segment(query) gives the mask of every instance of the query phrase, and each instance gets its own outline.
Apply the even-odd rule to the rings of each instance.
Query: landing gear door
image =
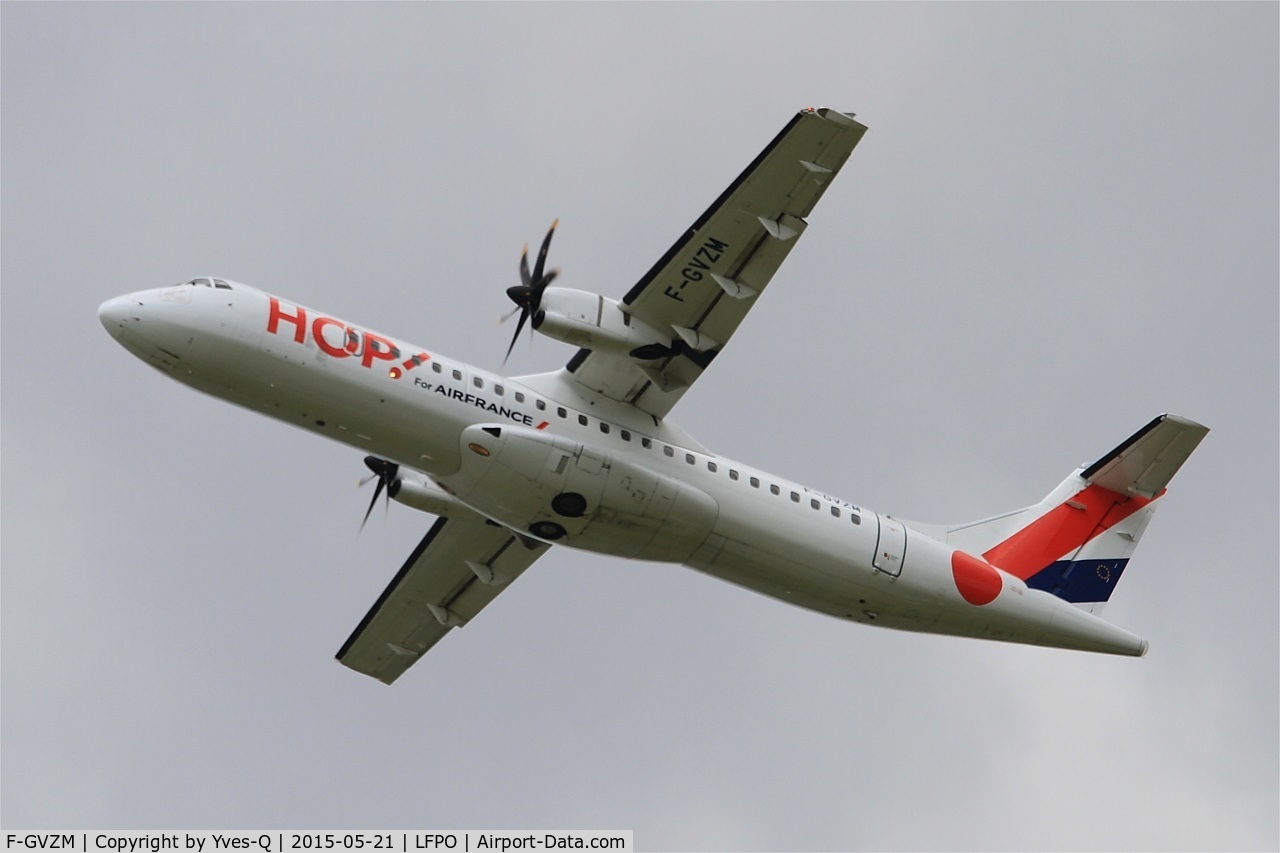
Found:
[[[876,551],[873,560],[875,569],[897,578],[901,573],[904,561],[906,545],[906,535],[905,526],[893,519],[875,513],[878,523],[878,531]]]

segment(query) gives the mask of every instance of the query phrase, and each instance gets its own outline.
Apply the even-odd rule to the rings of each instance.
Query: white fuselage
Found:
[[[670,423],[583,390],[555,373],[510,380],[234,282],[208,286],[187,285],[139,292],[108,301],[99,311],[103,324],[131,353],[194,388],[421,472],[400,499],[413,506],[414,488],[442,497],[418,506],[438,510],[452,500],[526,536],[606,554],[677,562],[793,604],[849,620],[903,629],[1126,654],[1142,654],[1145,641],[990,566],[962,595],[954,548],[892,519],[710,452]],[[558,514],[548,503],[565,492],[583,496],[584,510]]]

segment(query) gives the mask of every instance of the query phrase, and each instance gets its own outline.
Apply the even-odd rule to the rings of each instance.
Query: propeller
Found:
[[[559,271],[554,269],[544,274],[545,261],[551,241],[558,223],[558,218],[552,224],[543,240],[531,274],[528,259],[528,245],[525,246],[520,262],[521,285],[508,288],[507,294],[517,307],[502,319],[503,323],[517,312],[521,312],[512,340],[503,362],[504,367],[525,324],[537,311],[547,286],[558,276]]]
[[[373,474],[364,478],[358,483],[361,487],[376,477],[377,483],[372,499],[361,525],[361,531],[367,522],[380,495],[386,489],[388,507],[391,496],[391,486],[396,481],[398,474],[398,464],[373,456],[365,456],[364,463]]]

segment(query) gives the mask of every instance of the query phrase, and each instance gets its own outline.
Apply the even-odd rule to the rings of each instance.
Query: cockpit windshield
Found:
[[[224,280],[215,278],[197,278],[184,282],[182,286],[198,286],[229,290],[232,289],[231,285]]]

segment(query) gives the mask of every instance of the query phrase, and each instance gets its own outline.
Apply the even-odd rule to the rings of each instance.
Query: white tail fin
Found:
[[[1097,614],[1113,591],[1171,478],[1208,433],[1208,428],[1184,418],[1167,414],[1157,417],[1108,454],[1089,466],[1075,471],[1038,504],[986,520],[944,528],[947,543],[969,553],[983,556],[989,563],[1024,580],[1031,587],[1046,591]]]

